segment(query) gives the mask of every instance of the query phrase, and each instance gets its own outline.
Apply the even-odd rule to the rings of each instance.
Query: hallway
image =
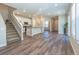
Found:
[[[0,54],[3,55],[30,55],[28,54],[33,55],[73,55],[74,54],[71,46],[68,40],[68,37],[64,35],[60,35],[54,32],[43,32],[45,33],[41,33],[36,35],[32,37],[30,37],[26,36],[25,39],[25,40],[12,43],[5,47],[1,48],[0,49]]]

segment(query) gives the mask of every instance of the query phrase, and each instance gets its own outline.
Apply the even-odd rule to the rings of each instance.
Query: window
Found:
[[[45,21],[45,27],[48,27],[48,21]]]
[[[72,28],[71,26],[72,30],[72,35],[75,39],[75,4],[73,4],[71,14],[72,12]]]
[[[68,34],[70,37],[70,16],[68,16]]]

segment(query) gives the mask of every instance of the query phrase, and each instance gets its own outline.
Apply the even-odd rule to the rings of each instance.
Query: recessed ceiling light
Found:
[[[57,5],[59,4],[54,4],[55,7],[59,6]]]
[[[40,8],[39,11],[42,11],[42,8]]]

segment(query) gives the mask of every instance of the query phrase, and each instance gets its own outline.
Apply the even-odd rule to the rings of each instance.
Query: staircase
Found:
[[[7,42],[10,43],[15,42],[19,40],[20,40],[19,36],[14,27],[12,23],[8,21],[6,23],[6,30],[7,34],[6,32]]]

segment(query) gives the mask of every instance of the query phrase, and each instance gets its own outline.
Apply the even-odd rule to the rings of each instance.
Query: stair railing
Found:
[[[23,39],[23,26],[21,22],[20,22],[18,18],[15,14],[14,11],[12,15],[11,13],[12,20],[11,18],[11,21],[18,33],[21,39],[22,41]]]

